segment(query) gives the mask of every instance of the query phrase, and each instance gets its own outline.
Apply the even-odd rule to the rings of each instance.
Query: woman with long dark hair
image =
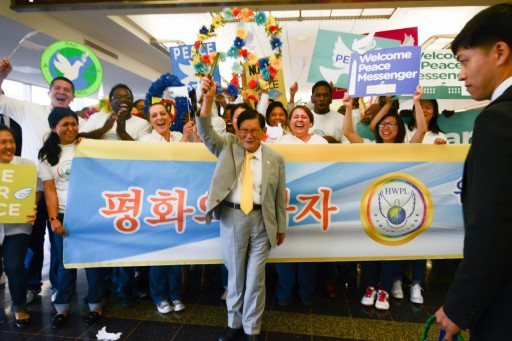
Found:
[[[63,225],[68,192],[68,185],[72,159],[78,142],[78,118],[75,112],[68,108],[54,108],[47,119],[52,132],[43,145],[39,153],[40,167],[39,174],[43,184],[48,214],[52,230],[55,234],[57,256],[59,260],[58,279],[58,289],[54,303],[57,313],[52,319],[51,324],[53,328],[58,328],[64,325],[68,317],[71,300],[75,292],[77,269],[64,269],[63,254],[63,247],[64,239],[68,234]],[[90,312],[86,320],[87,325],[93,324],[99,320],[103,312],[104,291],[103,278],[103,272],[101,268],[85,268],[89,290],[87,298]]]

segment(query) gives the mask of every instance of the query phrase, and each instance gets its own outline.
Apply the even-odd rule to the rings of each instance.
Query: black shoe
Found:
[[[91,311],[88,315],[87,319],[86,320],[86,325],[88,326],[93,324],[99,321],[100,320],[102,315],[95,311]]]
[[[29,317],[25,319],[17,319],[15,316],[13,321],[14,327],[18,329],[22,329],[28,327],[31,321]]]
[[[67,319],[67,316],[61,313],[60,313],[58,314],[57,314],[52,318],[51,323],[52,328],[58,328],[62,327],[65,323]]]
[[[131,290],[131,288],[127,287],[123,287],[121,292],[119,296],[120,297],[122,306],[126,308],[131,307],[135,305],[135,298]]]
[[[246,335],[246,340],[249,341],[259,341],[260,339],[259,334],[255,334],[253,335]]]
[[[223,331],[221,335],[219,336],[218,341],[225,341],[234,340],[237,335],[242,331],[242,328],[235,329],[231,328],[228,326],[226,326]]]

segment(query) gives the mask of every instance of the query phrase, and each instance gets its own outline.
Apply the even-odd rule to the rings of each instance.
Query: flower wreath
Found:
[[[192,49],[192,56],[191,61],[198,77],[202,77],[209,73],[216,54],[220,54],[219,59],[220,63],[226,61],[226,56],[234,59],[231,69],[232,73],[232,78],[225,92],[230,100],[234,101],[240,93],[245,98],[249,98],[257,102],[257,93],[262,90],[264,91],[269,89],[269,85],[282,67],[281,57],[282,55],[282,43],[280,36],[282,29],[273,16],[267,16],[264,12],[258,11],[256,13],[246,8],[241,9],[235,8],[226,8],[220,13],[218,13],[213,17],[209,27],[203,26],[197,35],[198,39],[195,43]],[[259,26],[264,26],[265,31],[269,40],[272,51],[276,51],[269,57],[259,59],[257,55],[244,48],[246,43],[247,31],[244,24],[252,20]],[[214,52],[210,54],[202,54],[205,50],[204,42],[217,35],[215,30],[225,25],[226,21],[236,21],[240,22],[238,28],[236,29],[235,38],[232,45],[227,52]],[[260,70],[262,78],[254,77],[248,81],[246,86],[241,89],[239,79],[244,71],[243,67],[240,62],[243,60],[253,66],[258,66]]]
[[[148,114],[148,110],[152,103],[152,97],[162,97],[164,92],[166,88],[171,87],[181,87],[185,85],[180,81],[178,77],[169,73],[165,73],[158,78],[155,82],[153,82],[149,88],[145,98],[145,110]],[[183,129],[185,118],[185,114],[190,111],[192,107],[189,102],[188,98],[182,97],[178,97],[174,99],[175,101],[175,113],[173,122],[170,128],[171,131],[182,131]]]

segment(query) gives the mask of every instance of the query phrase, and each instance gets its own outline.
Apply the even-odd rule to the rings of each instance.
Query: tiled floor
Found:
[[[358,285],[359,272],[354,269],[350,275],[340,271],[337,281],[339,298],[329,299],[324,296],[321,285],[317,285],[318,289],[312,307],[305,307],[298,301],[290,307],[285,308],[280,306],[275,298],[275,287],[276,279],[272,264],[268,265],[267,277],[267,299],[262,328],[262,340],[370,340],[411,341],[420,340],[424,321],[441,305],[458,261],[434,261],[427,273],[424,285],[425,305],[416,305],[409,302],[408,291],[404,286],[405,299],[401,300],[391,299],[391,306],[389,312],[380,312],[372,308],[366,308],[360,305],[362,290]],[[7,289],[0,289],[0,297],[6,312],[8,321],[0,326],[0,340],[16,341],[21,340],[96,340],[96,334],[104,325],[109,332],[122,332],[121,340],[216,340],[226,323],[226,311],[224,302],[219,299],[223,289],[221,284],[219,266],[213,266],[210,276],[213,287],[206,291],[200,287],[199,265],[197,271],[191,273],[190,288],[183,298],[186,309],[180,313],[159,314],[149,299],[140,299],[135,307],[123,308],[118,300],[110,295],[107,300],[104,317],[96,324],[90,327],[85,326],[86,306],[82,302],[85,295],[86,287],[84,272],[80,270],[76,296],[72,303],[71,315],[64,328],[56,330],[51,328],[50,321],[54,311],[50,301],[51,292],[46,278],[42,293],[28,308],[33,321],[28,329],[16,330],[13,326],[9,307],[10,297]],[[433,326],[429,336],[429,340],[436,340],[439,333],[437,326]],[[342,278],[353,278],[345,284]]]

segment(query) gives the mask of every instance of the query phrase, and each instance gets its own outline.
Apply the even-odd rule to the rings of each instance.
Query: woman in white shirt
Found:
[[[58,277],[58,288],[54,303],[57,314],[51,319],[52,328],[58,328],[64,325],[68,317],[71,299],[75,293],[77,269],[64,269],[63,254],[63,247],[64,239],[68,234],[63,224],[68,192],[69,175],[74,154],[78,142],[78,118],[75,112],[68,108],[54,108],[49,115],[48,120],[51,132],[39,153],[40,165],[39,174],[43,184],[49,220],[54,234],[59,262]],[[104,298],[104,281],[103,268],[85,268],[88,285],[88,292],[87,299],[90,311],[85,324],[90,325],[98,321],[102,317]]]
[[[427,126],[427,132],[424,137],[422,143],[425,144],[447,144],[447,137],[441,130],[437,123],[437,119],[439,115],[439,107],[437,101],[434,99],[427,99],[425,100],[420,100],[420,104],[422,109]],[[406,127],[407,129],[406,140],[410,140],[416,131],[416,119],[414,114],[411,121]],[[412,109],[414,113],[417,105],[416,102]]]
[[[35,214],[30,222],[19,224],[0,224],[0,270],[2,267],[2,263],[8,279],[8,284],[12,302],[11,309],[14,315],[14,326],[17,328],[26,328],[30,323],[30,317],[25,308],[28,279],[26,270],[24,266],[24,260],[29,244],[32,225],[35,219]],[[35,165],[31,160],[15,156],[16,145],[12,131],[6,125],[0,124],[0,163],[15,164],[22,164]]]
[[[275,143],[288,144],[328,144],[327,140],[320,136],[309,132],[310,128],[314,125],[314,116],[309,108],[302,105],[298,105],[292,109],[289,115],[288,126],[290,130],[291,134],[282,135]]]

